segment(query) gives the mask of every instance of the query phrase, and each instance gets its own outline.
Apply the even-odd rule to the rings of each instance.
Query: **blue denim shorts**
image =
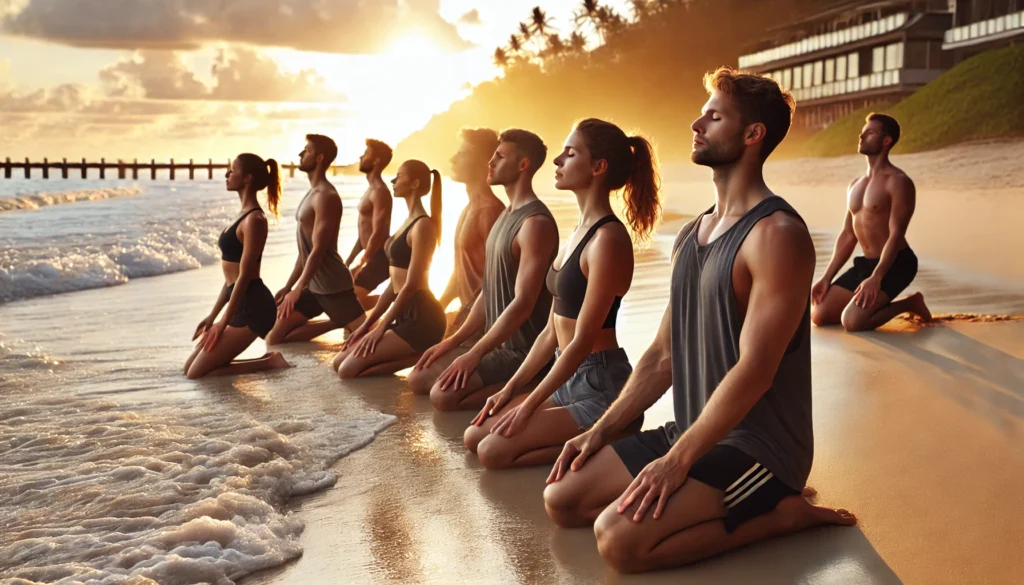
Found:
[[[624,349],[616,348],[593,353],[588,356],[569,380],[556,391],[551,399],[555,405],[567,409],[581,430],[587,430],[600,418],[618,396],[632,372],[632,368]]]

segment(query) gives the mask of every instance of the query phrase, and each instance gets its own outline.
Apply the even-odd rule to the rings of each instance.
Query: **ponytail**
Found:
[[[436,170],[431,170],[432,182],[431,187],[430,214],[431,218],[434,222],[437,232],[437,236],[438,244],[440,244],[442,233],[442,193],[441,174]]]
[[[280,218],[280,211],[279,207],[282,191],[279,166],[276,160],[271,158],[266,161],[268,173],[267,192],[268,209],[275,218]]]
[[[633,164],[623,191],[626,219],[632,230],[637,241],[643,243],[648,242],[661,213],[661,204],[659,195],[660,179],[658,172],[658,163],[651,142],[640,136],[630,136],[628,142],[633,154]]]

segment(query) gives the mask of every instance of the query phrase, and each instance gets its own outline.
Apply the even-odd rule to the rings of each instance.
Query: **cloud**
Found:
[[[202,82],[176,52],[152,50],[137,51],[133,56],[101,70],[98,77],[111,97],[127,97],[166,100],[186,100],[331,102],[344,100],[344,96],[325,87],[323,78],[310,69],[292,73],[282,70],[274,59],[255,50],[245,47],[232,49],[220,49],[211,69],[214,84],[208,85]]]
[[[227,2],[208,0],[24,0],[15,7],[7,0],[7,14],[3,14],[4,3],[0,0],[0,32],[76,46],[112,48],[190,50],[212,42],[233,42],[264,46],[287,47],[300,50],[336,53],[371,54],[387,50],[394,40],[410,33],[425,34],[447,50],[464,50],[472,45],[459,36],[454,25],[438,15],[439,0],[239,0]]]
[[[482,24],[482,22],[479,11],[477,9],[473,9],[466,13],[461,16],[458,21],[460,24],[469,25],[478,25]]]

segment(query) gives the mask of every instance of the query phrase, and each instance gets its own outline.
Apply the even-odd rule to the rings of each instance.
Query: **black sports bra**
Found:
[[[420,215],[411,222],[401,234],[397,234],[390,237],[385,246],[385,251],[389,261],[390,266],[403,269],[408,269],[411,262],[412,250],[407,240],[408,233],[418,220],[429,216],[425,215]]]
[[[263,212],[259,206],[246,212],[224,231],[220,235],[218,241],[218,245],[221,251],[221,257],[223,261],[237,263],[241,262],[243,251],[243,243],[238,239],[236,231],[241,221],[251,213],[255,211]]]
[[[554,298],[554,313],[560,316],[573,319],[577,319],[582,308],[586,292],[588,282],[580,267],[580,258],[582,251],[600,227],[612,221],[619,221],[613,214],[600,219],[591,227],[580,241],[570,256],[563,261],[561,269],[556,270],[552,264],[546,278],[546,286]],[[603,329],[614,329],[622,297],[616,296],[603,325]]]

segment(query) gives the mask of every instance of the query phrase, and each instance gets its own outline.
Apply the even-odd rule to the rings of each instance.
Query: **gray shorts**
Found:
[[[513,350],[501,347],[487,353],[480,361],[476,373],[480,376],[484,386],[489,386],[507,383],[515,374],[526,359],[528,351],[520,350]],[[542,377],[546,374],[554,360],[551,360],[538,374],[535,379]]]
[[[555,405],[566,408],[578,425],[581,430],[587,430],[600,418],[618,396],[632,372],[632,368],[624,349],[616,348],[593,353],[588,356],[569,380],[558,389],[551,398]]]

